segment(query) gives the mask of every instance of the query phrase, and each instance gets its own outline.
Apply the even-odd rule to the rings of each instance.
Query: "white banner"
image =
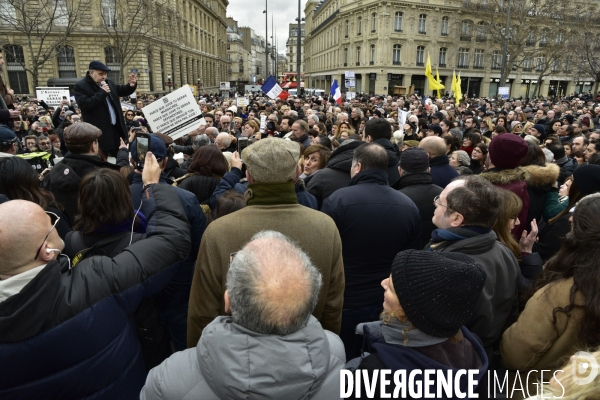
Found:
[[[400,131],[403,132],[404,128],[404,124],[406,123],[409,112],[408,111],[398,110],[398,119]]]
[[[144,115],[153,131],[166,134],[175,140],[199,128],[200,125],[206,125],[203,115],[188,85],[186,85],[155,101],[142,109]]]
[[[265,115],[261,115],[260,118],[261,121],[259,130],[260,130],[261,133],[264,133],[266,129],[267,123],[267,116]]]
[[[237,106],[240,107],[244,107],[248,106],[249,103],[248,98],[244,97],[239,97],[235,100],[237,100]]]
[[[36,96],[38,100],[43,100],[48,106],[55,107],[59,106],[64,96],[67,100],[71,98],[68,87],[36,87]]]
[[[230,82],[220,82],[220,90],[230,90]]]
[[[346,78],[345,81],[345,87],[350,88],[354,88],[355,86],[355,79],[353,78]]]
[[[356,92],[346,92],[346,99],[349,100],[354,99],[356,96]]]
[[[355,72],[353,71],[345,71],[345,79],[354,79],[355,77]]]

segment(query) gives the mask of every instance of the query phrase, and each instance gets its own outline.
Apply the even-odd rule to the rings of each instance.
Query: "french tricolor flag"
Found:
[[[342,103],[342,95],[336,79],[334,79],[333,83],[330,90],[330,93],[337,104],[341,105]]]
[[[270,76],[261,87],[262,91],[271,99],[278,98],[284,100],[290,95],[282,89],[278,84],[273,76]]]

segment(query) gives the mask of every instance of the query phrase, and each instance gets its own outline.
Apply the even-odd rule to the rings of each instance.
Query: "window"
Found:
[[[361,51],[361,47],[357,47],[356,50],[356,64],[357,66],[360,65]]]
[[[27,76],[24,66],[25,60],[22,46],[14,45],[6,45],[4,48],[9,84],[16,94],[24,94],[29,93],[29,90]]]
[[[53,17],[54,25],[59,26],[69,26],[69,16],[67,7],[66,0],[53,0],[53,11],[54,19]]]
[[[537,57],[536,68],[536,72],[542,72],[546,69],[544,63],[545,65],[545,58],[543,57]]]
[[[401,65],[401,45],[397,44],[396,43],[393,47],[393,65]]]
[[[345,48],[344,51],[344,57],[343,62],[344,66],[347,66],[348,62],[348,48]]]
[[[543,29],[539,44],[539,47],[546,47],[548,42],[548,31]]]
[[[482,21],[477,24],[476,37],[476,41],[481,42],[482,42],[486,41],[487,35],[487,28],[485,22]]]
[[[423,46],[419,46],[417,47],[416,64],[418,66],[424,66],[424,57],[425,47]]]
[[[375,46],[373,43],[370,47],[370,53],[371,51],[370,60],[370,65],[374,65],[376,56]]]
[[[439,67],[446,67],[446,60],[447,52],[447,48],[442,47],[439,51],[438,62]]]
[[[535,34],[533,31],[530,31],[526,39],[526,46],[534,46],[536,41]]]
[[[376,32],[376,25],[377,27],[376,22],[377,22],[376,19],[376,13],[372,13],[372,32]]]
[[[345,23],[345,38],[348,38],[349,36],[349,20],[346,20]]]
[[[460,40],[463,41],[470,41],[471,39],[472,25],[472,21],[464,20],[466,21],[462,21],[461,26]]]
[[[530,57],[526,57],[523,62],[523,71],[527,72],[532,71],[532,60]]]
[[[101,10],[104,23],[106,27],[117,27],[116,12],[116,0],[101,0]]]
[[[459,48],[458,61],[458,67],[461,68],[468,68],[469,64],[469,49],[467,48]]]
[[[420,34],[426,34],[426,16],[425,14],[421,14],[419,15],[418,32]]]
[[[552,72],[559,72],[560,70],[560,60],[556,59],[555,59],[552,64]]]
[[[112,70],[107,73],[107,78],[110,79],[116,83],[120,84],[122,80],[121,77],[121,61],[120,56],[114,47],[107,47],[103,50],[105,51],[105,56],[106,66]]]
[[[397,32],[402,32],[402,23],[403,13],[401,12],[396,12],[395,14],[394,27],[394,31]]]
[[[74,51],[72,47],[68,46],[57,47],[57,56],[58,66],[59,78],[77,78],[77,75],[75,62]]]
[[[358,17],[357,30],[357,35],[362,35],[362,17]]]
[[[556,44],[560,44],[564,42],[564,33],[560,31],[559,31],[556,37]]]
[[[501,57],[500,51],[497,50],[493,52],[492,59],[492,69],[499,70],[497,69],[501,69],[502,59],[502,55]]]
[[[482,49],[475,49],[474,54],[474,63],[473,67],[476,69],[483,69],[484,61],[484,50]]]
[[[448,36],[449,24],[449,17],[446,16],[442,18],[441,29],[441,35],[444,36]]]

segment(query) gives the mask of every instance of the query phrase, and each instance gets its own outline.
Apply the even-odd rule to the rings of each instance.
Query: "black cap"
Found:
[[[90,61],[89,68],[87,69],[93,70],[108,71],[112,71],[106,65],[99,61],[92,61],[91,63]]]
[[[470,320],[477,308],[482,290],[486,280],[486,274],[473,258],[460,253],[448,252],[434,252],[414,250],[407,250],[397,254],[393,262],[391,273],[394,288],[401,306],[409,320],[416,328],[431,336],[442,338],[446,338],[454,336],[466,322]]]
[[[17,138],[15,133],[9,128],[4,125],[0,125],[0,146],[7,146],[17,141]]]
[[[421,148],[417,147],[412,147],[405,150],[401,153],[400,166],[403,171],[411,173],[428,171],[427,170],[429,167],[429,157],[426,151]]]

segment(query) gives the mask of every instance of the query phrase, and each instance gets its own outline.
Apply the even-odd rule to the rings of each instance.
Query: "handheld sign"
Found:
[[[171,137],[175,140],[198,129],[200,125],[206,125],[206,122],[189,86],[186,85],[155,101],[142,109],[144,115],[153,131],[165,134]]]

